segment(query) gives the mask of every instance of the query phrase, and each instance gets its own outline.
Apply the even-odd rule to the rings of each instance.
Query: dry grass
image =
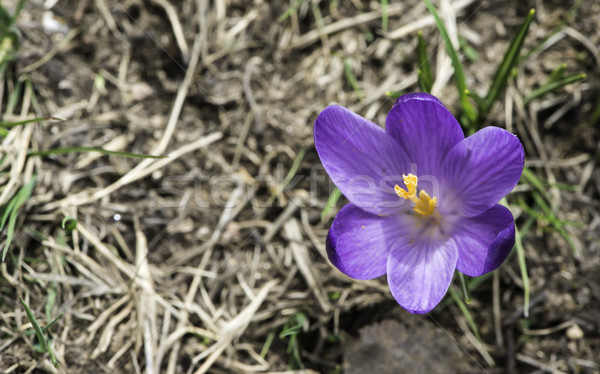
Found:
[[[547,182],[555,216],[578,224],[567,226],[575,252],[545,219],[534,220],[524,240],[532,291],[530,318],[523,318],[523,286],[515,256],[473,292],[471,311],[483,340],[479,343],[455,304],[418,319],[401,310],[391,298],[384,279],[353,282],[328,264],[323,242],[330,222],[319,219],[331,188],[313,147],[312,124],[318,112],[331,102],[339,103],[381,124],[392,102],[386,91],[416,90],[416,31],[424,30],[438,78],[433,90],[456,113],[458,107],[450,64],[425,6],[417,0],[389,2],[389,29],[382,32],[380,3],[349,0],[338,3],[304,1],[286,20],[277,20],[289,7],[288,2],[228,0],[80,1],[59,1],[48,11],[34,1],[28,2],[18,24],[22,36],[19,57],[3,83],[2,122],[50,115],[66,119],[13,128],[1,144],[0,206],[35,174],[39,177],[35,191],[19,218],[19,231],[6,262],[0,266],[0,367],[5,373],[40,372],[181,373],[290,372],[287,340],[277,337],[299,312],[308,317],[299,330],[298,346],[306,372],[337,372],[364,326],[394,318],[409,330],[422,324],[450,336],[450,342],[463,351],[473,372],[562,372],[595,373],[600,372],[600,294],[599,225],[600,189],[598,127],[588,122],[598,95],[599,6],[585,1],[573,21],[520,66],[518,77],[487,121],[503,125],[520,136],[528,154],[526,165]],[[446,23],[478,50],[480,61],[465,63],[471,89],[484,93],[509,39],[533,3],[505,4],[464,0],[440,1]],[[17,298],[22,295],[42,322],[65,313],[49,334],[61,368],[55,370],[47,356],[34,351],[35,337],[23,334],[30,326]],[[522,98],[564,62],[570,72],[586,72],[590,78],[524,106]],[[566,16],[568,9],[558,1],[536,1],[537,15],[525,48],[535,47]],[[42,158],[28,157],[26,151],[89,145],[113,150],[168,156],[161,159],[135,159],[81,152]],[[25,90],[13,114],[4,111],[18,75],[31,81],[33,90]],[[529,216],[516,203],[518,196],[529,204],[531,185],[521,184],[511,201],[520,228]],[[344,63],[349,64],[366,98],[361,101],[344,76]],[[77,218],[77,229],[69,234],[59,226],[64,217]],[[306,150],[294,179],[284,186],[285,175]],[[441,360],[433,346],[429,356]]]

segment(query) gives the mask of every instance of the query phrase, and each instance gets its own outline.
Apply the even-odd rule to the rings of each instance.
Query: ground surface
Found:
[[[30,0],[18,21],[21,45],[17,60],[4,79],[3,122],[25,117],[55,116],[65,120],[13,128],[2,144],[2,204],[36,173],[36,188],[19,216],[17,233],[0,278],[0,369],[7,373],[54,372],[47,354],[39,353],[18,297],[23,296],[43,325],[62,312],[63,316],[48,332],[61,367],[55,372],[78,373],[282,372],[303,365],[307,372],[357,373],[367,366],[379,372],[503,372],[600,373],[600,223],[599,124],[590,123],[599,93],[600,2],[584,1],[568,23],[525,61],[486,122],[508,128],[522,139],[527,155],[526,166],[544,182],[551,201],[549,208],[565,225],[571,246],[531,200],[531,183],[520,184],[508,200],[521,229],[531,288],[530,316],[524,317],[523,282],[516,254],[472,291],[473,302],[468,307],[482,340],[478,341],[456,303],[448,303],[426,316],[412,316],[394,302],[383,279],[357,282],[338,273],[325,258],[324,240],[335,210],[323,221],[320,215],[332,190],[313,146],[312,125],[319,111],[334,101],[382,125],[392,102],[386,91],[416,91],[416,31],[423,30],[438,79],[433,91],[458,116],[458,101],[438,33],[421,1],[390,1],[388,31],[382,31],[381,2],[207,0],[47,1]],[[479,55],[477,61],[464,61],[470,89],[483,95],[509,41],[532,6],[537,15],[524,46],[530,52],[561,26],[571,7],[562,1],[442,1],[443,16]],[[540,85],[563,62],[568,73],[587,73],[587,78],[524,106],[521,98]],[[163,159],[138,159],[84,152],[25,159],[25,151],[80,146],[167,156]],[[17,76],[32,83],[33,91],[23,92],[12,114],[5,111]],[[70,234],[59,225],[65,216],[77,218],[78,228]],[[363,96],[353,89],[345,70],[353,72]],[[300,4],[288,17],[281,20],[291,4]],[[281,191],[291,169],[295,177]]]

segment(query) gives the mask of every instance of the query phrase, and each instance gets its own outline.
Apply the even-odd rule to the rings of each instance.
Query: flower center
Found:
[[[394,189],[397,194],[404,199],[412,201],[415,205],[413,209],[418,214],[425,216],[429,216],[434,213],[437,202],[436,197],[431,198],[424,190],[420,190],[417,198],[417,186],[418,178],[414,174],[410,173],[407,175],[403,175],[404,184],[406,185],[407,190],[402,189],[399,185],[395,185]]]

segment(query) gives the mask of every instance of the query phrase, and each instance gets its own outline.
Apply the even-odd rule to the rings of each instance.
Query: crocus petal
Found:
[[[323,166],[334,183],[340,190],[353,204],[374,214],[390,214],[396,211],[405,204],[404,200],[398,198],[394,191],[395,184],[402,182],[402,173],[407,173],[409,164],[406,154],[398,144],[377,125],[340,106],[329,106],[320,113],[315,123],[314,134],[315,145]]]
[[[494,206],[498,201],[515,187],[521,175],[524,164],[524,152],[523,147],[517,137],[509,132],[497,127],[486,127],[465,139],[451,149],[444,161],[443,168],[444,186],[452,191],[443,195],[455,197],[461,204],[461,213],[466,216],[475,216]]]
[[[432,310],[440,302],[447,291],[451,282],[457,261],[458,253],[454,240],[447,240],[441,243],[434,241],[418,241],[403,240],[393,247],[388,258],[387,269],[389,286],[393,296],[401,306],[412,313],[426,313]]]
[[[444,157],[451,148],[464,139],[464,135],[459,124],[453,116],[439,100],[433,96],[425,93],[414,93],[401,96],[396,102],[386,118],[386,132],[392,136],[404,149],[408,154],[412,162],[416,166],[416,170],[410,170],[420,178],[424,176],[437,176],[439,169]]]
[[[456,269],[466,275],[475,277],[494,270],[502,264],[509,254],[515,242],[515,232],[514,219],[510,211],[505,206],[497,205],[477,216],[463,219],[453,232],[452,236],[457,246],[459,255]]]
[[[391,242],[397,241],[399,237],[405,236],[410,229],[406,223],[401,221],[404,216],[400,215],[381,217],[371,214],[351,204],[347,204],[338,213],[329,231],[326,244],[329,260],[343,273],[355,279],[373,279],[385,274],[387,259]]]

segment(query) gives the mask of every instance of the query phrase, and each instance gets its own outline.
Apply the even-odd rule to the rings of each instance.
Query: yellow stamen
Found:
[[[395,185],[394,189],[397,194],[404,199],[410,200],[415,204],[414,211],[419,214],[425,216],[429,216],[434,213],[437,202],[435,197],[431,198],[424,190],[420,191],[417,198],[417,186],[418,178],[414,174],[410,173],[407,175],[403,175],[404,184],[407,186],[407,190],[402,189],[399,185]]]

